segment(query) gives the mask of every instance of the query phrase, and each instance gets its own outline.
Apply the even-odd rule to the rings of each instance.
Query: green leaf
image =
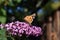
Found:
[[[0,40],[7,40],[6,36],[6,32],[5,29],[1,29],[0,32]]]
[[[6,0],[0,0],[0,4],[1,4]]]
[[[4,16],[6,16],[6,12],[2,7],[1,10]]]
[[[6,17],[0,16],[0,21],[1,23],[5,23],[6,21]]]
[[[19,3],[23,0],[17,0],[17,3]]]
[[[13,0],[9,0],[9,4],[8,2],[9,6],[14,6],[13,2],[11,1]]]
[[[56,8],[60,7],[60,2],[54,2],[56,3],[52,3],[51,6],[53,9],[58,9]]]
[[[0,13],[3,15],[0,15],[0,21],[1,23],[5,23],[6,21],[6,12],[2,7]]]

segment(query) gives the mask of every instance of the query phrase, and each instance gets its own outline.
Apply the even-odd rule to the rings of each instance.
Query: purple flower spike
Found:
[[[28,23],[16,21],[17,22],[13,22],[5,24],[6,25],[1,24],[0,27],[1,28],[6,28],[6,32],[7,30],[10,34],[15,35],[22,36],[24,34],[28,36],[30,35],[37,36],[42,35],[42,29],[39,27],[29,25]]]

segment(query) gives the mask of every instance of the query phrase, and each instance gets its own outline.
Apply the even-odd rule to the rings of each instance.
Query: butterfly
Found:
[[[24,20],[30,24],[34,21],[32,20],[35,19],[36,14],[34,12],[34,14],[24,17]]]

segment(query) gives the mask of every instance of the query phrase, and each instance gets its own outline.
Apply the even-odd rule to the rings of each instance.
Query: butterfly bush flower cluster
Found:
[[[28,24],[28,23],[16,21],[17,22],[13,22],[5,24],[6,25],[1,24],[0,27],[1,28],[6,28],[6,29],[8,33],[9,34],[21,36],[24,34],[28,36],[30,35],[37,36],[42,35],[42,29],[39,27],[33,26]]]

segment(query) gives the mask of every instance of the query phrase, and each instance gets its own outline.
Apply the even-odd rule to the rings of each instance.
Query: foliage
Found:
[[[13,6],[14,5],[13,1],[17,2],[18,3],[19,3],[23,0],[0,0],[0,5],[4,3],[4,5],[8,5]]]
[[[6,21],[6,9],[5,11],[2,7],[0,10],[0,21],[1,23],[5,23]]]
[[[6,33],[5,29],[0,29],[0,40],[7,40]]]
[[[53,2],[51,5],[51,6],[54,10],[58,9],[59,6],[60,8],[60,1],[58,2]]]
[[[0,10],[0,21],[3,25],[6,21],[6,12],[2,7]],[[1,29],[0,27],[0,40],[7,40],[6,33],[5,29]]]

